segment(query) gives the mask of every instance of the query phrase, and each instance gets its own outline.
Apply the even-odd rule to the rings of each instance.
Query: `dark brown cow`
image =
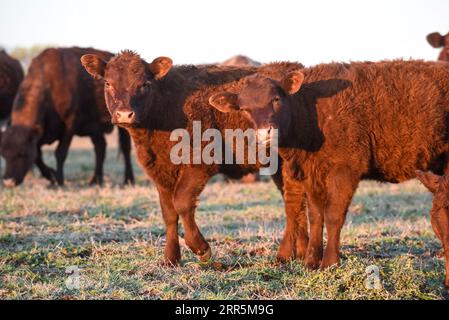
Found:
[[[23,71],[19,61],[14,59],[8,55],[5,51],[1,50],[0,53],[0,121],[7,119],[10,115],[14,99],[20,84],[23,79]]]
[[[446,269],[445,286],[449,293],[449,175],[440,176],[429,172],[416,171],[417,177],[430,192],[434,194],[432,206],[430,213],[432,228],[443,246],[446,264]]]
[[[365,179],[397,183],[416,177],[415,170],[431,170],[437,173],[442,173],[448,170],[449,142],[449,69],[445,64],[417,61],[395,61],[391,62],[338,64],[322,65],[285,74],[281,81],[258,75],[249,76],[239,95],[226,92],[211,96],[210,103],[222,112],[241,113],[255,122],[258,128],[279,128],[279,152],[284,161],[283,174],[287,220],[287,228],[294,226],[288,222],[298,220],[297,209],[290,204],[291,197],[299,197],[306,192],[310,227],[309,239],[305,263],[309,268],[325,268],[338,263],[340,234],[349,205],[360,180]],[[327,230],[327,244],[323,257],[323,223]],[[301,217],[302,229],[306,228],[306,221]]]
[[[210,128],[225,129],[240,128],[245,129],[253,126],[244,117],[224,114],[212,110],[208,104],[208,96],[218,90],[239,90],[239,79],[255,72],[255,68],[236,68],[213,66],[196,67],[192,66],[182,66],[172,67],[172,62],[169,58],[161,57],[148,64],[135,53],[124,51],[107,63],[96,55],[87,55],[82,58],[83,64],[92,76],[105,81],[105,93],[107,105],[112,115],[112,121],[126,128],[134,141],[138,159],[146,173],[154,183],[159,193],[162,212],[166,227],[165,263],[174,264],[180,260],[180,250],[178,236],[178,218],[181,217],[185,231],[184,237],[188,247],[204,261],[211,257],[211,249],[200,232],[194,218],[198,197],[211,177],[219,172],[234,178],[240,178],[245,174],[259,170],[259,165],[204,165],[175,165],[170,158],[170,151],[177,142],[170,141],[170,134],[175,129],[186,128],[191,132],[193,120],[201,120],[202,130]],[[265,69],[266,73],[273,76],[281,70],[298,69],[298,64],[282,64],[270,69]],[[281,182],[278,175],[277,185],[281,189]]]
[[[438,60],[443,61],[448,61],[449,63],[449,33],[448,33],[444,36],[437,32],[433,32],[435,33],[432,33],[427,36],[427,40],[432,47],[437,48],[442,48],[438,58]]]
[[[92,184],[101,184],[103,180],[103,165],[106,148],[106,142],[104,134],[112,131],[113,127],[110,122],[110,116],[106,108],[103,93],[103,83],[99,81],[94,81],[84,69],[79,61],[82,55],[90,53],[99,55],[106,60],[112,57],[111,53],[91,49],[75,48],[47,49],[34,59],[15,99],[11,119],[11,125],[3,135],[2,144],[2,153],[6,161],[6,168],[4,176],[4,186],[14,186],[20,184],[33,163],[37,165],[44,177],[52,182],[56,181],[61,186],[64,182],[63,167],[73,135],[90,136],[95,148],[96,162],[95,174],[91,181]],[[120,145],[125,158],[125,183],[134,181],[130,159],[130,137],[124,130],[119,129]],[[41,146],[59,141],[55,154],[57,162],[57,170],[55,171],[45,165],[42,159]]]

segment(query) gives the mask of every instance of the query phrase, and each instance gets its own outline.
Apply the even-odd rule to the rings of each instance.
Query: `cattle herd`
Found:
[[[29,170],[35,163],[44,178],[59,185],[64,185],[63,167],[72,138],[77,135],[90,137],[94,146],[96,165],[91,184],[102,184],[106,141],[104,135],[112,131],[114,125],[118,126],[120,147],[125,159],[124,184],[134,184],[130,155],[132,139],[139,163],[158,191],[161,209],[166,228],[165,265],[176,265],[181,258],[178,230],[179,217],[184,227],[185,244],[204,262],[210,261],[212,250],[195,222],[195,211],[200,194],[212,177],[220,173],[232,179],[240,179],[250,174],[256,174],[263,166],[260,162],[232,164],[213,163],[175,164],[171,159],[171,150],[178,143],[171,138],[171,133],[179,127],[193,133],[194,122],[201,121],[201,130],[215,129],[223,133],[229,129],[255,129],[259,132],[278,132],[278,153],[280,168],[271,177],[284,198],[286,217],[286,228],[276,257],[279,263],[298,258],[309,269],[324,269],[339,263],[340,235],[348,208],[360,180],[365,179],[395,183],[417,178],[434,194],[431,216],[432,227],[443,246],[446,262],[445,284],[449,291],[449,34],[431,33],[427,38],[429,44],[442,50],[437,62],[405,60],[321,64],[307,68],[299,63],[287,62],[261,64],[243,56],[238,56],[220,64],[175,66],[169,57],[159,57],[148,63],[133,51],[123,51],[116,55],[90,48],[53,48],[45,50],[33,60],[25,77],[19,62],[0,51],[0,87],[1,153],[6,162],[3,183],[5,187],[14,187],[22,183]],[[41,147],[58,141],[55,152],[57,167],[55,171],[43,162]],[[263,144],[267,149],[272,141],[268,134]],[[327,243],[323,249],[324,225],[327,232]]]

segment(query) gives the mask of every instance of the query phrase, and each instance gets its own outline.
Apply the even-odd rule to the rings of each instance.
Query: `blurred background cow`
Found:
[[[81,66],[80,59],[83,54],[92,53],[98,54],[107,60],[112,57],[112,53],[97,50],[72,47],[74,48],[53,48],[45,50],[33,60],[26,76],[20,87],[13,106],[10,125],[3,134],[1,145],[2,154],[6,161],[6,167],[4,175],[4,186],[13,187],[22,183],[26,174],[35,162],[44,177],[52,183],[64,185],[64,178],[63,167],[74,135],[90,137],[95,149],[95,173],[90,183],[102,185],[103,181],[103,165],[106,149],[106,141],[104,135],[111,132],[113,127],[110,121],[110,117],[105,105],[102,82],[92,79]],[[119,128],[120,146],[125,158],[125,184],[134,182],[130,158],[130,150],[131,146],[129,135],[123,130]],[[50,144],[56,141],[59,142],[55,152],[57,166],[56,170],[49,167],[43,161],[41,147],[46,144]]]

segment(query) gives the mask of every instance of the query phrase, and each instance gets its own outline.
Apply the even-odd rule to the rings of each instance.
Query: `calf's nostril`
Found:
[[[116,120],[120,123],[131,123],[133,122],[135,117],[135,113],[132,111],[117,111],[115,114]]]

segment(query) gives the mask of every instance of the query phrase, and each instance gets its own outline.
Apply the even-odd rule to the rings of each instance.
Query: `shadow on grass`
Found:
[[[412,220],[419,218],[428,216],[430,210],[432,198],[430,194],[420,193],[409,194],[405,193],[404,194],[370,195],[357,196],[352,200],[352,205],[356,205],[359,207],[358,212],[354,213],[350,208],[350,214],[348,217],[354,225],[357,225],[369,222],[370,223],[381,220],[385,221],[396,220]]]
[[[221,204],[200,204],[197,210],[199,212],[216,212],[230,210],[234,210],[239,211],[252,208],[252,207],[263,206],[275,206],[280,208],[278,209],[283,209],[282,201],[275,199],[274,200],[252,201],[241,202],[237,203]]]
[[[424,237],[405,237],[401,239],[390,237],[380,237],[375,239],[370,244],[360,238],[361,245],[341,245],[341,251],[346,255],[354,255],[362,258],[385,259],[393,258],[404,255],[414,256],[419,258],[425,256],[432,257],[436,257],[439,253],[441,249],[441,244],[436,238]]]

